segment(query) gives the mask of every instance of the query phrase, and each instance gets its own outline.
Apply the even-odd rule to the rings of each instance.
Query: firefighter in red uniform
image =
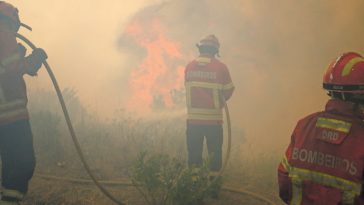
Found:
[[[16,38],[16,34],[20,26],[20,22],[17,9],[13,6],[3,1],[0,1],[0,151],[2,163],[2,185],[0,205],[14,205],[21,201],[27,191],[29,181],[32,177],[35,165],[35,161],[31,131],[28,112],[26,107],[27,103],[27,99],[25,83],[23,77],[24,73],[34,77],[38,70],[47,57],[46,53],[40,48],[34,50],[29,56],[25,57],[26,51],[25,47],[17,43]]]
[[[202,155],[204,138],[206,137],[206,141],[210,162],[210,170],[216,173],[221,169],[222,163],[223,126],[222,128],[223,118],[222,110],[226,102],[232,95],[234,88],[227,66],[214,57],[219,53],[220,45],[218,39],[213,35],[209,35],[200,41],[197,45],[200,55],[186,66],[185,73],[186,100],[187,106],[187,129],[186,133],[187,137],[188,159],[188,163],[190,167],[202,165]]]
[[[331,99],[327,102],[325,111],[312,114],[299,121],[293,132],[290,145],[289,145],[284,158],[280,164],[278,169],[279,191],[281,199],[287,204],[296,205],[359,205],[364,203],[362,188],[363,181],[364,155],[364,116],[363,112],[364,100],[364,59],[361,55],[351,52],[344,54],[330,64],[323,78],[323,86],[328,92]]]

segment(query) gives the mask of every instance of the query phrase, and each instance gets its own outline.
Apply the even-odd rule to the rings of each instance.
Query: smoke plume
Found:
[[[218,0],[122,1],[70,1],[14,1],[10,2],[19,7],[22,20],[34,27],[33,33],[25,33],[37,44],[48,51],[50,63],[54,68],[62,87],[71,87],[77,90],[83,101],[98,112],[112,114],[112,110],[121,108],[136,112],[146,113],[162,109],[169,111],[176,109],[183,110],[183,67],[198,54],[195,45],[206,34],[215,34],[221,41],[221,60],[227,64],[236,87],[235,93],[229,102],[232,118],[233,126],[243,129],[248,139],[263,149],[271,147],[281,149],[288,143],[291,132],[297,120],[308,114],[322,109],[327,99],[326,94],[321,88],[322,74],[328,63],[342,53],[348,51],[362,52],[364,29],[362,25],[364,1],[358,0],[345,1],[337,0],[311,0],[301,1],[279,0],[274,1],[252,0],[234,0],[222,1]],[[26,78],[31,89],[38,87],[51,87],[43,71],[37,79]]]

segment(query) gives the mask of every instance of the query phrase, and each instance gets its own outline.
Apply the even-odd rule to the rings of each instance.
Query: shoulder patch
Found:
[[[329,118],[319,117],[316,122],[317,133],[315,135],[317,139],[328,142],[334,144],[341,144],[350,131],[351,130],[352,124],[348,122],[340,120]]]
[[[198,57],[196,60],[197,63],[199,64],[206,65],[204,64],[209,64],[211,62],[211,58],[203,57]]]

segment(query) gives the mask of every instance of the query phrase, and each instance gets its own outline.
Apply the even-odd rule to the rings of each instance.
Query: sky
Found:
[[[262,149],[271,147],[281,150],[289,141],[290,135],[297,121],[310,113],[322,110],[328,98],[322,88],[322,75],[328,64],[340,54],[349,51],[362,52],[364,47],[364,29],[363,24],[364,14],[361,10],[364,6],[364,0],[318,0],[295,1],[287,0],[169,0],[161,1],[139,0],[109,1],[81,0],[52,1],[48,0],[28,1],[13,0],[9,2],[19,7],[21,20],[34,28],[32,32],[24,30],[20,32],[31,39],[37,45],[45,49],[49,56],[49,61],[62,87],[70,87],[75,89],[84,103],[97,112],[112,114],[114,109],[122,108],[142,114],[151,113],[159,107],[164,107],[169,112],[181,108],[173,104],[172,92],[177,93],[175,97],[183,94],[183,81],[181,74],[185,65],[197,55],[195,44],[205,35],[214,33],[221,42],[220,58],[228,67],[236,88],[235,92],[228,104],[232,113],[233,127],[244,130],[245,135]],[[45,71],[41,71],[36,79],[26,78],[30,92],[39,88],[52,89]]]

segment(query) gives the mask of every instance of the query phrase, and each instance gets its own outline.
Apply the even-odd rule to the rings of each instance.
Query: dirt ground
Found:
[[[84,154],[93,172],[97,178],[112,181],[118,179],[124,179],[130,177],[130,171],[141,152],[147,151],[151,154],[167,154],[173,157],[187,156],[185,144],[185,122],[182,118],[177,117],[167,121],[153,120],[149,121],[125,117],[112,121],[106,122],[85,116],[81,118],[90,120],[75,123],[80,143],[83,149]],[[61,117],[51,112],[45,114],[41,111],[35,112],[34,110],[32,121],[37,162],[36,174],[31,181],[28,193],[22,205],[111,205],[115,204],[107,198],[92,184],[77,184],[66,181],[44,179],[39,177],[40,173],[63,177],[67,177],[89,179],[78,157],[66,128],[60,122]],[[224,175],[224,185],[253,192],[275,202],[270,204],[281,205],[277,196],[276,167],[281,158],[280,154],[269,153],[265,150],[261,152],[249,143],[245,143],[242,135],[234,138],[232,151],[228,166]],[[204,205],[261,205],[268,204],[251,196],[223,191],[218,200],[212,199],[206,199]],[[147,205],[143,197],[133,186],[118,186],[106,186],[115,197],[128,205]]]
[[[115,204],[108,199],[92,184],[78,184],[54,180],[45,179],[35,176],[30,185],[30,190],[23,205],[112,205]],[[248,195],[241,194],[224,191],[220,195],[219,199],[206,199],[203,205],[240,205],[244,204],[251,205],[260,205],[269,204]],[[107,189],[118,199],[129,205],[145,205],[147,204],[134,187],[130,186],[108,186]],[[275,198],[276,205],[282,205]],[[272,200],[271,198],[267,197],[268,199]]]

